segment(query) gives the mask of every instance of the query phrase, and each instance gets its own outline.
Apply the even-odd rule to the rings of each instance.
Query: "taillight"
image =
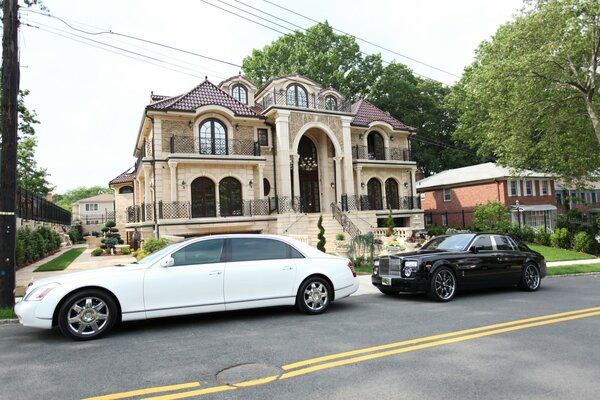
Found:
[[[347,265],[350,269],[353,275],[353,277],[356,277],[357,275],[352,262],[350,261]]]

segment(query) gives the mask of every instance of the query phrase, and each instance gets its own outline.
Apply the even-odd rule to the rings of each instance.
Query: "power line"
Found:
[[[354,37],[358,40],[394,54],[412,61],[422,65],[458,78],[461,78],[461,76],[434,66],[411,57],[392,50],[376,44],[372,42],[362,38],[332,27],[332,29],[343,34]],[[284,10],[311,21],[319,24],[319,21],[277,4],[268,0],[264,0],[265,2]]]

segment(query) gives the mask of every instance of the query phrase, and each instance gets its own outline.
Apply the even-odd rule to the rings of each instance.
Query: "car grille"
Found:
[[[394,257],[395,258],[384,257],[379,259],[379,275],[388,275],[401,276],[401,272],[402,258]]]

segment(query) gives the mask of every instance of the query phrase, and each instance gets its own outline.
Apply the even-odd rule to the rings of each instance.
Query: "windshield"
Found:
[[[428,242],[422,246],[422,250],[465,250],[475,235],[473,234],[459,234],[455,235],[435,237]]]
[[[138,261],[138,264],[150,264],[154,262],[173,250],[180,243],[173,243],[158,251],[149,255]]]

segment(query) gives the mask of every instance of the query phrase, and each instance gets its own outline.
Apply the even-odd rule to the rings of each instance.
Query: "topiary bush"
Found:
[[[393,235],[395,226],[391,208],[388,211],[388,216],[386,222],[387,229],[386,232],[386,236],[389,237]]]
[[[322,224],[323,218],[321,214],[320,216],[317,225],[319,230],[317,248],[321,251],[325,253],[326,252],[325,248],[326,240],[324,233],[325,233],[325,229],[324,229]]]
[[[129,246],[122,246],[124,247],[120,247],[120,250],[121,254],[126,255],[127,255],[131,254],[131,250],[130,250]]]
[[[553,247],[567,249],[570,247],[569,237],[569,233],[567,228],[558,228],[553,233],[550,238],[551,246]]]
[[[105,251],[101,248],[95,248],[91,253],[92,256],[99,256],[103,254],[104,252]]]
[[[594,244],[593,239],[587,232],[581,231],[576,234],[573,241],[573,250],[580,252],[587,253],[591,252]]]
[[[150,254],[155,252],[167,246],[168,245],[168,241],[166,239],[162,238],[157,239],[153,238],[150,238],[145,240],[142,245],[142,248],[145,254]]]

